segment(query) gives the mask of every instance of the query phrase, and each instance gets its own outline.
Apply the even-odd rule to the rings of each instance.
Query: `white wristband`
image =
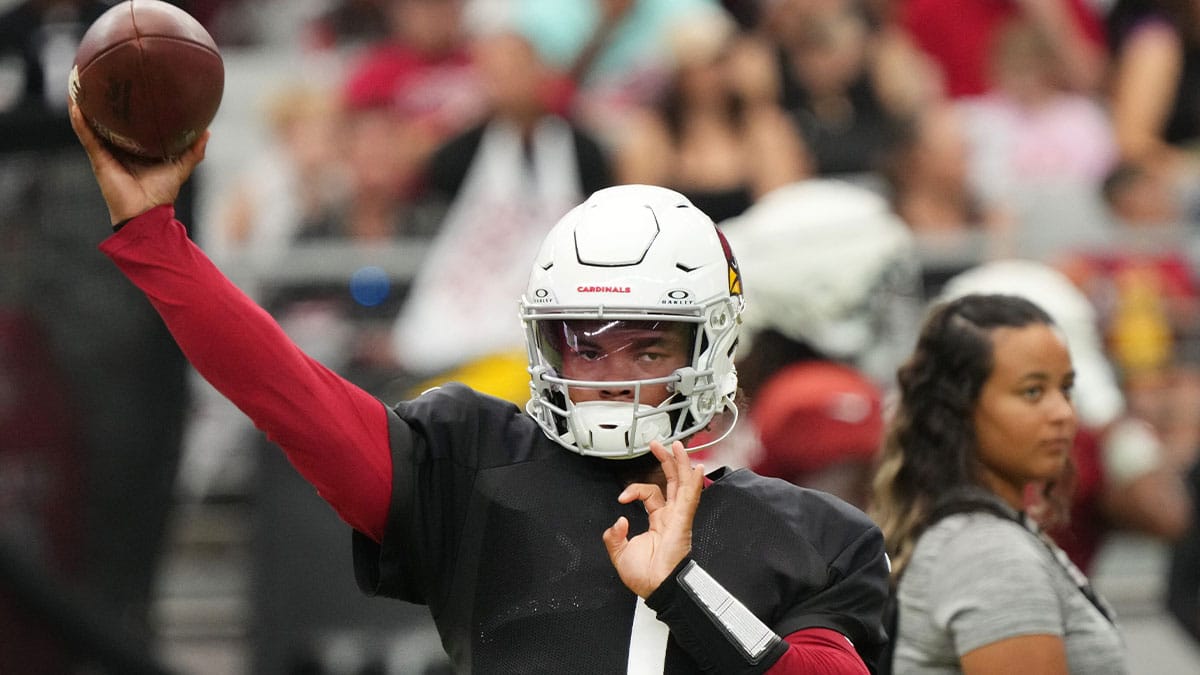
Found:
[[[741,649],[751,662],[755,662],[781,639],[774,632],[692,559],[677,576],[679,585],[702,607],[729,638]]]

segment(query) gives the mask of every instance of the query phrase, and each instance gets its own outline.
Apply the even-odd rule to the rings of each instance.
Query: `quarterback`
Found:
[[[126,165],[104,148],[72,105],[71,120],[90,159],[116,231],[100,248],[152,302],[193,366],[273,440],[354,531],[355,576],[363,591],[428,606],[448,654],[460,673],[867,673],[885,639],[880,620],[889,582],[882,535],[863,513],[835,498],[741,470],[704,472],[687,453],[718,441],[736,419],[734,359],[743,300],[740,274],[731,252],[711,220],[676,192],[651,186],[620,186],[599,191],[562,218],[545,239],[519,304],[529,359],[530,398],[525,410],[458,385],[443,386],[398,404],[385,404],[304,354],[266,313],[235,287],[188,238],[171,207],[179,190],[203,157],[207,135],[180,158],[157,165]]]

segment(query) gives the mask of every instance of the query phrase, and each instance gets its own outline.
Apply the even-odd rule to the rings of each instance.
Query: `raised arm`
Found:
[[[99,141],[72,102],[70,112],[72,125],[86,150],[113,223],[121,230],[102,244],[102,249],[149,298],[192,365],[287,453],[289,460],[351,526],[378,541],[382,537],[391,495],[391,464],[384,404],[303,353],[269,315],[232,284],[194,244],[173,215],[172,205],[181,187],[203,159],[208,133],[181,157],[154,165],[117,158]]]
[[[1182,152],[1165,141],[1164,133],[1173,105],[1177,83],[1182,74],[1184,49],[1181,36],[1165,21],[1149,20],[1135,30],[1121,48],[1114,61],[1109,106],[1120,152],[1124,158],[1137,161],[1165,160],[1170,163],[1180,163]]]

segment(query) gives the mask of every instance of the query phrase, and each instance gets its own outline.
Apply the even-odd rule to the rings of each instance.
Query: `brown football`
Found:
[[[182,153],[204,132],[216,114],[224,89],[224,64],[213,38],[196,19],[178,7],[161,0],[125,0],[106,11],[86,31],[78,48],[70,78],[70,95],[99,136],[124,151],[148,159],[172,158]]]

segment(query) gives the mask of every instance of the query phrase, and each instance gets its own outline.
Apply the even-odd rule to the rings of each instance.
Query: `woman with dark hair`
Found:
[[[885,533],[899,618],[893,633],[893,671],[908,673],[960,672],[1125,673],[1122,642],[1107,605],[1093,593],[1085,578],[1024,511],[1028,491],[1040,488],[1051,498],[1070,471],[1069,456],[1078,421],[1070,395],[1075,375],[1065,339],[1048,314],[1036,305],[1017,296],[971,294],[938,306],[925,322],[914,353],[898,372],[899,400],[887,432],[883,458],[875,482],[873,515]],[[1045,499],[1048,509],[1065,510],[1065,500]]]

